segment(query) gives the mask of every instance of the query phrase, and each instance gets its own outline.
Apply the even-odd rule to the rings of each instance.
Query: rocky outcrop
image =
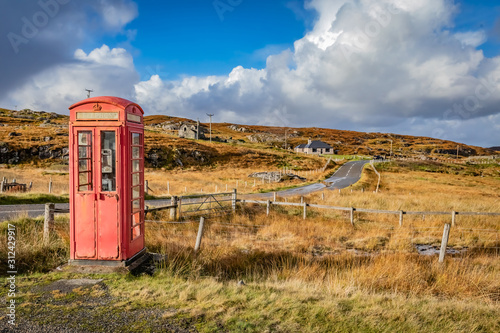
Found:
[[[281,134],[266,133],[262,132],[258,133],[247,136],[250,142],[261,143],[265,143],[270,144],[284,142],[285,140],[285,133]],[[297,131],[293,131],[295,132],[289,132],[286,137],[287,139],[296,138],[300,136]]]
[[[288,173],[289,174],[283,174],[280,172],[256,172],[258,173],[253,173],[248,176],[251,178],[258,178],[264,181],[265,182],[281,182],[286,180],[290,180],[297,179],[302,181],[306,181],[306,178],[300,177],[300,176]]]
[[[246,133],[244,132],[249,132],[251,131],[247,128],[238,126],[239,125],[232,125],[228,126],[228,128],[234,131],[239,132]]]
[[[211,163],[211,155],[206,152],[195,150],[190,150],[170,148],[154,148],[145,151],[145,160],[146,166],[155,168],[160,167],[166,168],[183,167],[187,165],[206,165]],[[24,149],[14,149],[4,142],[0,142],[0,164],[18,164],[35,160],[58,160],[67,163],[69,159],[69,147],[60,148],[50,144],[46,144]],[[46,142],[49,137],[46,137],[45,140]]]
[[[39,159],[43,160],[50,159],[59,159],[65,161],[69,160],[69,148],[53,148],[53,145],[47,144],[49,145],[34,146],[30,148],[24,149],[19,149],[15,150],[9,147],[9,145],[5,143],[0,143],[0,163],[5,164],[17,164],[35,159]]]
[[[458,155],[466,157],[478,155],[475,149],[471,148],[465,148],[461,147],[458,152]],[[457,154],[457,149],[440,149],[438,148],[434,150],[434,153],[441,154],[446,154],[456,156]]]
[[[145,158],[146,166],[156,168],[165,168],[169,169],[177,167],[183,167],[186,165],[206,165],[211,163],[211,157],[209,153],[203,152],[196,150],[190,150],[171,148],[152,148],[145,152]]]
[[[250,142],[259,143],[271,143],[280,141],[284,141],[284,136],[279,136],[274,134],[264,133],[258,133],[251,135],[247,136]]]

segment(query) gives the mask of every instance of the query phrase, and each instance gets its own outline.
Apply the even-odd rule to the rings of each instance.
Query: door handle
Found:
[[[100,200],[104,200],[106,198],[104,197],[112,198],[114,197],[118,202],[119,198],[118,194],[114,194],[100,193]]]

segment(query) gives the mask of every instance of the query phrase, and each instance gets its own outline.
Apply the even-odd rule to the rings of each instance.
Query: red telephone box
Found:
[[[143,110],[139,105],[121,98],[105,96],[90,98],[70,106],[70,125],[69,129],[70,161],[70,264],[110,265],[126,266],[145,252],[144,239],[144,139]]]

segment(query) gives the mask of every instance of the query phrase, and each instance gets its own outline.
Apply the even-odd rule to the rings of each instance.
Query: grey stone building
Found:
[[[295,152],[299,153],[312,154],[320,155],[321,154],[333,154],[334,152],[333,148],[328,144],[324,142],[317,140],[313,141],[309,139],[307,144],[303,144],[299,145],[295,148]]]
[[[201,126],[199,122],[195,123],[197,124],[188,123],[184,123],[180,126],[178,131],[178,135],[180,138],[197,139],[205,139],[205,133],[207,132],[206,129]]]

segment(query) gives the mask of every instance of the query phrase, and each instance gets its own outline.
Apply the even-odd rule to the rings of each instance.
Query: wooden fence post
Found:
[[[322,201],[326,200],[325,199],[325,195],[324,190],[321,195]]]
[[[404,212],[402,211],[400,211],[399,222],[400,227],[404,226],[403,225],[403,218]]]
[[[177,211],[177,213],[179,220],[182,218],[182,197],[179,197],[178,199],[177,208],[178,213]]]
[[[0,193],[3,193],[4,189],[5,179],[3,179],[0,186]]]
[[[148,190],[149,188],[148,184],[148,180],[145,180],[144,191],[145,189],[145,194],[148,194]]]
[[[55,204],[53,203],[46,203],[45,206],[44,230],[43,237],[43,241],[44,245],[49,245],[50,233],[53,228],[54,220],[54,212]]]
[[[451,226],[455,227],[456,222],[456,218],[457,212],[453,211],[452,214],[452,222]]]
[[[270,200],[267,200],[267,209],[266,213],[268,217],[270,213],[270,207],[271,203]]]
[[[445,224],[443,233],[441,246],[439,258],[439,263],[440,263],[444,262],[445,254],[446,254],[446,250],[449,238],[449,234],[451,225],[449,224]]]
[[[355,208],[353,207],[351,207],[350,214],[350,221],[351,225],[355,226],[354,225],[354,214]]]
[[[303,219],[306,220],[307,216],[307,204],[305,201],[303,204]]]
[[[175,220],[177,216],[177,210],[178,200],[177,196],[172,196],[171,199],[171,205],[175,207],[170,208],[170,218],[171,220]]]
[[[170,196],[170,184],[171,183],[167,182],[167,192]]]
[[[277,194],[275,191],[273,194],[273,201],[276,202],[277,200]]]
[[[204,221],[205,219],[204,217],[200,217],[199,227],[197,237],[195,246],[194,250],[195,254],[200,248],[203,234],[204,225]]]
[[[50,178],[49,185],[49,191],[48,189],[50,195],[52,192],[52,178]]]
[[[232,210],[234,214],[236,210],[237,194],[237,189],[233,189],[232,198]]]

